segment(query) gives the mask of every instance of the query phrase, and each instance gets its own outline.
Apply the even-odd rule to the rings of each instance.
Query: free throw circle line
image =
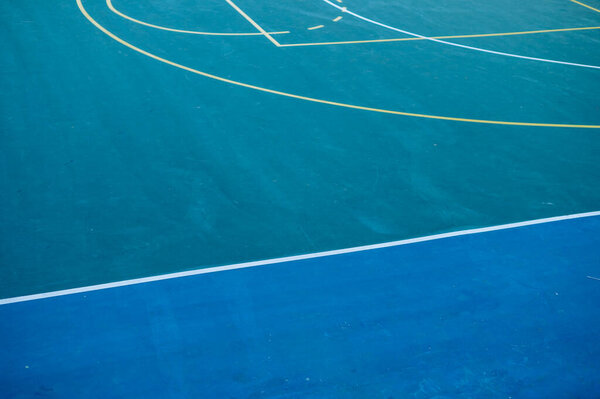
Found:
[[[106,0],[106,4],[111,11],[116,14],[123,18],[138,24],[156,29],[179,33],[199,35],[216,36],[262,36],[263,34],[259,32],[243,33],[232,33],[210,32],[184,30],[165,27],[158,25],[148,23],[134,18],[127,15],[116,9],[112,3],[112,0]],[[268,33],[274,35],[277,34],[284,34],[291,33],[288,31],[284,31],[280,32],[270,32]]]
[[[114,34],[92,18],[83,5],[82,0],[75,0],[80,11],[86,19],[102,32],[119,43],[141,54],[161,62],[172,66],[195,74],[226,83],[259,91],[316,103],[325,104],[346,108],[367,111],[429,119],[474,123],[515,126],[546,127],[569,128],[600,129],[600,125],[566,124],[505,121],[476,119],[423,114],[375,108],[343,103],[320,99],[274,90],[237,81],[218,76],[176,63],[156,55],[137,47]]]

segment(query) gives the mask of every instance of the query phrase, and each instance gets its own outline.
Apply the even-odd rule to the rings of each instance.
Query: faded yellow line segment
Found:
[[[529,31],[483,34],[443,36],[435,36],[428,38],[439,39],[477,38],[484,37],[509,36],[514,35],[523,35],[559,32],[591,30],[596,30],[600,29],[600,25],[595,27],[583,27],[573,28],[553,29]],[[285,44],[280,45],[283,47],[306,46],[332,45],[353,44],[376,43],[410,41],[427,40],[419,37],[407,37],[405,38],[379,39],[368,40],[348,41],[326,42],[299,43]]]
[[[242,10],[231,0],[226,0],[226,2],[248,21],[268,39],[276,46],[279,47],[281,46],[279,42],[278,42],[267,32],[257,23]]]
[[[231,33],[209,32],[197,31],[185,30],[170,28],[165,27],[148,23],[131,17],[127,15],[116,9],[112,3],[112,0],[106,0],[106,3],[109,9],[114,13],[126,19],[138,24],[157,29],[174,32],[180,33],[200,35],[219,36],[259,36],[264,35],[260,32],[242,33]],[[286,34],[291,33],[288,31],[283,31],[279,32],[268,32],[272,35],[279,34]]]
[[[339,16],[337,17],[331,21],[336,22],[337,22],[343,18],[342,16]]]
[[[314,30],[319,29],[324,27],[324,25],[319,25],[315,26],[307,28],[309,30]]]
[[[413,113],[367,107],[325,100],[283,92],[236,81],[207,73],[199,70],[182,65],[158,56],[135,46],[114,34],[104,27],[91,17],[83,5],[82,0],[76,0],[79,9],[86,19],[102,32],[114,40],[130,49],[155,60],[192,73],[212,79],[230,84],[255,90],[291,98],[317,103],[347,108],[388,114],[440,120],[498,125],[519,126],[544,127],[573,128],[600,129],[600,125],[561,124],[555,123],[545,123],[523,122],[484,120],[433,115]]]
[[[600,10],[588,5],[583,3],[576,0],[569,0],[574,3],[575,3],[592,10],[597,12],[600,13]]]

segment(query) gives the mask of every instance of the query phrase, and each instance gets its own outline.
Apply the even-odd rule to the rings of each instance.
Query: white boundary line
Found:
[[[3,299],[0,299],[0,305],[4,305],[35,300],[87,292],[146,283],[158,281],[219,272],[233,270],[304,260],[365,251],[436,240],[459,236],[470,235],[488,232],[541,224],[573,219],[600,216],[600,211],[574,214],[500,225],[452,232],[422,237],[362,246],[279,258],[214,267],[205,268],[135,279],[82,287],[36,294]]]
[[[340,6],[328,0],[322,0],[326,3],[334,7],[343,12],[351,15],[366,22],[373,24],[398,32],[414,37],[456,47],[492,54],[529,60],[580,67],[596,69],[600,69],[600,66],[574,63],[562,61],[547,59],[525,56],[509,53],[502,52],[469,46],[433,38],[414,33],[390,26],[370,19],[350,11],[345,7]]]

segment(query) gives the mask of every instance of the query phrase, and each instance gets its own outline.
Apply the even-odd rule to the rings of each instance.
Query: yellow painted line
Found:
[[[413,113],[367,107],[330,101],[293,94],[244,83],[221,77],[179,64],[161,57],[139,48],[112,33],[92,18],[84,7],[81,0],[76,0],[77,5],[84,17],[98,29],[111,38],[121,44],[141,54],[158,61],[189,72],[212,79],[226,83],[259,91],[296,99],[317,103],[347,108],[388,114],[430,119],[499,125],[544,127],[573,128],[600,129],[600,125],[591,125],[544,123],[485,120],[453,117]]]
[[[575,3],[587,8],[600,13],[600,10],[583,3],[575,0],[569,0],[572,1],[574,3]]]
[[[572,28],[554,29],[529,31],[481,34],[465,35],[443,36],[435,36],[430,38],[437,39],[447,39],[470,38],[493,37],[501,36],[522,35],[537,34],[557,32],[592,30],[596,30],[600,29],[600,25],[595,27],[584,27]],[[374,43],[395,42],[408,41],[427,40],[419,37],[408,37],[406,38],[378,39],[370,40],[347,41],[329,42],[294,43],[290,44],[282,44],[282,47],[307,46],[332,45],[353,44]]]
[[[324,27],[324,25],[319,25],[315,26],[307,28],[309,30],[314,30],[319,29]]]
[[[338,3],[342,3],[344,1],[340,0],[337,0]]]
[[[339,16],[337,17],[331,21],[336,22],[337,22],[343,18],[342,16]]]
[[[157,29],[174,32],[180,33],[200,35],[219,36],[262,36],[263,34],[259,32],[243,33],[228,33],[212,32],[208,32],[185,30],[169,28],[157,25],[152,24],[142,21],[138,20],[127,15],[116,9],[112,3],[112,0],[106,0],[106,3],[109,9],[114,13],[126,19],[138,24]],[[270,32],[271,35],[280,34],[287,34],[291,32],[287,31],[282,31],[280,32]]]
[[[282,46],[267,32],[257,23],[251,18],[242,10],[231,0],[226,0],[226,2],[248,21],[268,39],[276,46],[279,47]]]

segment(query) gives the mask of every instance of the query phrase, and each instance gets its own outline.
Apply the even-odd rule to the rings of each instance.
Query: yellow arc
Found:
[[[553,123],[516,122],[508,121],[485,120],[443,116],[413,113],[367,107],[330,101],[283,92],[232,80],[214,75],[173,62],[158,56],[139,48],[115,35],[92,18],[84,7],[81,0],[76,0],[79,9],[86,19],[101,31],[114,40],[127,47],[139,53],[156,60],[183,70],[212,79],[238,86],[291,98],[352,109],[421,118],[452,121],[475,123],[499,125],[543,127],[574,128],[599,129],[600,125],[559,124]]]
[[[152,24],[142,21],[138,20],[123,13],[116,9],[113,5],[111,0],[106,0],[106,4],[111,11],[116,14],[123,18],[127,19],[135,23],[153,28],[172,32],[181,33],[200,35],[215,36],[262,36],[263,34],[259,32],[245,33],[235,33],[213,32],[208,32],[185,30],[170,28]],[[288,31],[284,31],[280,32],[269,32],[273,35],[280,34],[284,34],[291,33]]]

